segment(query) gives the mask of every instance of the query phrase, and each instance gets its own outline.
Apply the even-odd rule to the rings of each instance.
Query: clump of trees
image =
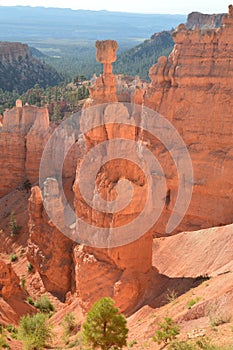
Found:
[[[30,105],[34,105],[40,107],[47,106],[49,111],[50,120],[54,120],[56,121],[61,119],[65,116],[75,112],[79,109],[78,104],[79,101],[85,99],[89,96],[89,91],[87,86],[83,82],[83,76],[75,78],[75,82],[71,84],[62,84],[52,87],[48,86],[44,88],[37,84],[33,87],[29,89],[24,93],[20,95],[17,91],[10,92],[8,91],[4,92],[4,91],[0,89],[0,114],[3,114],[6,109],[14,107],[16,99],[21,99],[23,102],[23,104],[27,103]]]

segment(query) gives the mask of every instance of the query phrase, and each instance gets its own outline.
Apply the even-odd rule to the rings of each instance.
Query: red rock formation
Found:
[[[0,261],[0,294],[3,299],[8,300],[13,297],[20,295],[20,296],[25,298],[27,294],[21,287],[19,278],[15,273],[13,269],[11,264],[7,264],[2,261]]]
[[[129,314],[144,302],[147,288],[153,274],[152,267],[152,234],[146,233],[140,238],[129,244],[114,248],[93,248],[82,245],[76,246],[74,252],[77,292],[84,310],[88,310],[93,303],[101,297],[108,295],[112,297],[123,312]],[[128,179],[134,187],[134,195],[132,203],[119,213],[109,214],[98,212],[89,206],[81,196],[78,176],[80,164],[78,166],[76,180],[74,185],[75,201],[75,207],[78,218],[84,218],[86,222],[105,228],[121,226],[133,220],[141,211],[147,188],[143,174],[135,164],[129,162],[125,159],[118,159],[101,168],[97,176],[95,188],[106,199],[113,199],[116,193],[115,187],[122,178]],[[107,124],[84,134],[88,152],[101,141],[117,138],[136,140],[138,136],[135,127],[129,128],[120,125],[112,126]],[[97,58],[105,64],[105,73],[112,74],[110,64],[115,58],[112,52],[117,46],[111,41],[97,42]],[[91,90],[92,104],[99,104],[105,102],[109,95],[105,95],[101,92],[112,90],[112,79],[108,80],[102,79],[103,90],[99,91],[99,80]],[[107,121],[111,117],[116,123],[119,119],[119,115],[129,118],[127,109],[122,105],[108,104],[105,108],[104,117]],[[133,102],[142,103],[142,94],[139,87],[132,96]],[[93,113],[92,118],[94,127],[95,118],[99,118],[98,113]],[[115,101],[115,90],[114,95],[110,94],[110,102]],[[125,158],[127,158],[127,150],[125,150]],[[88,109],[83,112],[89,114]]]
[[[233,101],[233,22],[232,7],[229,7],[229,14],[223,17],[223,24],[220,29],[201,31],[197,29],[190,31],[184,25],[180,25],[173,34],[175,44],[174,49],[168,59],[161,57],[156,65],[150,69],[150,75],[152,82],[146,92],[144,101],[145,105],[157,111],[170,121],[176,127],[186,144],[192,159],[194,171],[194,189],[191,203],[187,214],[177,231],[197,229],[231,223],[233,219],[232,209],[233,205],[233,179],[232,175],[233,133],[232,121]],[[153,230],[159,234],[163,234],[164,224],[171,212],[177,193],[177,185],[174,175],[176,171],[169,161],[164,161],[163,165],[166,171],[171,203],[169,208],[163,214],[162,219]]]
[[[233,225],[227,225],[227,226],[211,228],[193,232],[183,232],[172,237],[160,238],[154,240],[154,246],[153,263],[161,273],[172,278],[183,276],[184,277],[195,277],[208,275],[211,276],[215,276],[232,271],[233,267],[232,255],[233,233]]]
[[[194,170],[194,191],[190,207],[184,219],[176,231],[196,229],[229,223],[233,221],[232,211],[233,203],[232,153],[233,149],[232,139],[233,133],[232,125],[233,53],[233,22],[232,7],[229,7],[229,14],[223,17],[223,24],[220,29],[203,31],[198,30],[188,31],[185,25],[180,25],[173,35],[175,46],[169,58],[161,57],[158,62],[150,71],[151,83],[144,97],[140,90],[134,92],[132,96],[132,102],[142,103],[166,117],[176,127],[186,144],[192,159]],[[151,268],[151,239],[148,233],[138,241],[120,248],[102,249],[88,248],[84,246],[80,246],[75,249],[76,271],[76,285],[83,306],[86,310],[98,297],[108,294],[120,302],[116,295],[119,285],[128,292],[121,291],[119,298],[125,302],[121,306],[122,310],[129,312],[136,306],[146,287],[139,278],[131,279],[130,286],[132,293],[127,289],[128,273],[133,271],[134,276],[140,275],[139,265],[144,265],[148,274]],[[169,190],[169,200],[159,222],[154,226],[154,233],[164,234],[165,224],[171,214],[178,191],[178,184],[175,166],[169,157],[160,152],[157,144],[150,140],[152,148],[165,169],[167,183]],[[114,217],[97,213],[82,200],[77,179],[74,186],[75,198],[75,205],[77,216],[102,227],[107,227],[112,223],[117,224],[119,219]],[[114,130],[106,126],[96,132],[91,132],[85,135],[88,150],[100,142],[115,137],[127,137],[123,130]],[[108,168],[102,168],[98,176],[104,180],[100,183],[96,182],[96,190],[105,194],[105,198],[111,198],[111,190],[121,177],[111,177],[111,170],[116,176],[116,165]],[[105,102],[103,95],[97,88],[99,83],[91,89],[96,92],[92,105]],[[127,167],[133,181],[140,175],[125,164],[122,168],[127,172]],[[114,257],[120,253],[125,259],[124,269]],[[141,249],[137,249],[141,243],[144,247],[144,251],[148,259],[146,264]],[[137,263],[133,258],[133,251],[138,251]],[[136,134],[135,129],[129,138],[135,139]],[[123,213],[121,223],[127,220]],[[147,134],[142,137],[151,139]],[[88,269],[88,276],[84,273]],[[83,286],[88,285],[88,290]],[[130,295],[129,300],[125,295]],[[128,271],[127,266],[131,266]]]
[[[28,251],[27,253],[28,259],[39,273],[43,281],[45,288],[63,301],[66,293],[72,288],[72,250],[73,242],[61,233],[50,221],[43,207],[42,196],[39,187],[36,186],[31,189],[31,196],[29,200],[29,213],[30,217],[29,222],[29,231],[30,235],[28,243]],[[49,191],[50,195],[47,200],[50,201],[46,207],[56,212],[55,215],[58,219],[60,221],[64,220],[64,209],[59,196],[59,192],[56,180],[54,179],[47,179],[45,186],[45,190]]]
[[[104,64],[104,70],[103,75],[96,79],[95,84],[89,88],[90,93],[90,97],[93,101],[91,104],[103,103],[108,102],[117,102],[116,89],[116,79],[112,71],[112,64],[116,59],[116,51],[118,47],[117,43],[112,40],[108,40],[104,41],[96,41],[97,54],[96,56],[98,61]]]
[[[15,324],[23,314],[34,313],[34,308],[25,301],[28,294],[25,290],[21,287],[19,278],[14,271],[11,264],[7,264],[1,260],[0,263],[0,308],[1,318],[3,321],[9,319]],[[8,314],[5,316],[4,314],[6,310]],[[13,320],[11,319],[13,315]],[[3,300],[2,302],[1,297]]]
[[[14,108],[5,112],[4,114],[2,130],[0,134],[0,145],[1,149],[0,164],[1,169],[0,186],[0,197],[4,195],[21,184],[26,180],[29,180],[32,184],[39,178],[39,168],[41,156],[49,135],[49,118],[47,109],[33,106],[26,106],[22,107],[22,102],[18,99]]]

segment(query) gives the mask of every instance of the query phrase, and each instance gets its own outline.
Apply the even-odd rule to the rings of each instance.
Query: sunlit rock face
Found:
[[[47,108],[26,105],[22,107],[22,101],[18,100],[16,102],[16,106],[10,110],[5,111],[2,124],[2,129],[0,133],[0,145],[1,149],[0,162],[1,171],[0,184],[0,197],[8,193],[13,189],[27,181],[33,184],[39,177],[39,169],[42,153],[50,134],[49,117]]]
[[[158,63],[150,69],[151,84],[147,90],[144,99],[144,104],[167,118],[177,129],[185,142],[190,153],[193,164],[194,176],[194,183],[193,194],[189,209],[177,231],[198,229],[232,223],[233,217],[232,211],[233,205],[233,178],[232,174],[233,158],[233,101],[232,97],[233,91],[233,23],[232,6],[229,6],[229,13],[223,16],[221,28],[209,30],[188,30],[185,25],[181,25],[174,31],[173,36],[175,43],[174,49],[168,58],[164,57],[159,58]],[[170,190],[170,205],[164,213],[161,223],[157,223],[155,230],[158,235],[163,234],[163,225],[171,213],[178,188],[174,180],[175,168],[165,163],[164,166],[168,175],[167,183]]]

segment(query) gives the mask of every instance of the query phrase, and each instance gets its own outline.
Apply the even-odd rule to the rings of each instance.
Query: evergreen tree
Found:
[[[120,314],[118,308],[114,307],[114,303],[112,299],[108,297],[104,297],[95,303],[92,308],[87,315],[86,321],[83,325],[83,331],[84,339],[95,349],[99,347],[103,350],[116,349],[122,349],[122,347],[126,345],[128,331],[124,315]]]

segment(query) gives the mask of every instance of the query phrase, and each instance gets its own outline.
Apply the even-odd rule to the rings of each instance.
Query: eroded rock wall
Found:
[[[59,231],[50,220],[43,206],[43,202],[40,187],[36,186],[31,189],[31,195],[29,199],[29,231],[30,235],[29,238],[27,255],[28,259],[39,273],[44,284],[46,290],[52,293],[62,300],[65,300],[66,293],[72,289],[72,250],[73,242]],[[57,216],[61,221],[64,220],[64,209],[59,196],[59,190],[55,179],[48,179],[46,184],[54,194],[49,198],[51,210],[55,211]]]
[[[0,182],[0,197],[8,193],[13,189],[22,184],[27,180],[33,184],[39,177],[39,171],[40,161],[44,147],[50,134],[49,119],[48,112],[46,108],[31,106],[22,106],[22,102],[18,100],[15,107],[10,110],[7,110],[4,114],[2,129],[0,133],[0,145],[1,149],[0,162],[1,173]]]
[[[129,244],[108,248],[101,248],[85,245],[77,245],[74,251],[77,293],[82,307],[86,312],[96,300],[107,295],[113,298],[122,311],[129,314],[142,305],[145,300],[147,290],[153,274],[158,272],[152,270],[152,233],[146,233],[141,237],[133,240]],[[141,211],[142,198],[146,195],[147,186],[143,174],[136,165],[127,161],[127,149],[122,150],[126,156],[111,162],[99,170],[93,194],[93,204],[95,200],[95,192],[101,193],[102,197],[108,200],[112,200],[116,194],[116,186],[121,179],[126,179],[132,183],[134,194],[133,202],[123,210],[115,214],[110,214],[99,212],[85,202],[80,192],[78,175],[82,161],[78,164],[75,183],[73,188],[75,196],[75,208],[78,218],[82,218],[89,224],[105,228],[116,227],[126,224],[135,218]],[[118,123],[120,115],[129,119],[129,113],[126,107],[109,103],[103,106],[103,115],[99,115],[97,110],[93,112],[84,109],[84,120],[91,118],[93,126],[84,136],[88,152],[99,143],[116,138],[120,139],[130,138],[133,142],[139,138],[136,127],[128,128],[117,124],[112,126],[105,124],[104,120]],[[103,94],[99,87],[99,79],[91,88],[91,98],[88,104],[94,106],[106,102],[117,102],[116,90],[110,89],[114,80],[110,80],[103,80],[105,92],[111,90],[110,100],[103,99]],[[115,61],[115,53],[116,43],[112,41],[106,41],[97,45],[97,58],[103,63],[105,71],[107,61],[107,70],[112,77],[110,62]],[[138,102],[142,102],[142,96],[140,91],[135,91],[132,98]],[[95,121],[103,117],[103,126],[95,129]],[[92,164],[89,164],[89,171],[92,172]],[[107,239],[102,243],[106,245]],[[125,146],[119,144],[120,148]]]
[[[147,90],[144,99],[145,105],[158,112],[166,118],[176,127],[186,144],[192,158],[194,174],[194,190],[189,209],[183,221],[177,230],[181,231],[193,229],[198,229],[232,223],[233,193],[232,161],[233,149],[233,43],[233,22],[232,7],[230,6],[228,15],[223,16],[223,25],[218,30],[189,30],[181,24],[173,34],[175,44],[174,49],[169,58],[161,57],[156,64],[150,70],[151,84]],[[163,162],[168,178],[168,185],[170,189],[171,211],[177,194],[177,184],[175,184],[174,166],[167,162]],[[163,223],[159,222],[155,228],[156,234],[163,234]],[[163,213],[163,221],[165,222],[170,214],[170,209]]]

